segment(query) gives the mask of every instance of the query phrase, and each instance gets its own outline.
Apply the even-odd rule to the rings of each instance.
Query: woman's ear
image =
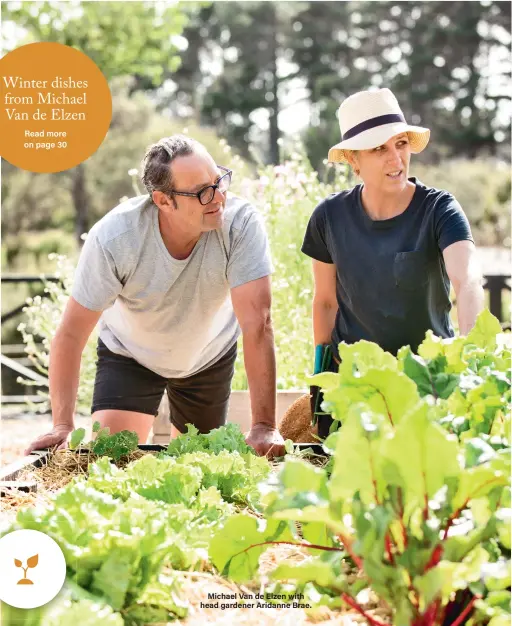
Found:
[[[360,172],[360,167],[359,167],[357,151],[351,150],[347,152],[347,160],[350,165],[356,176],[359,176]]]

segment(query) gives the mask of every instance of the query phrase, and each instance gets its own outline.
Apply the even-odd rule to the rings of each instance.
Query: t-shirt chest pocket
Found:
[[[395,285],[400,288],[406,290],[415,290],[423,288],[428,282],[428,260],[423,252],[415,251],[413,252],[400,252],[395,255],[394,266],[394,271]]]

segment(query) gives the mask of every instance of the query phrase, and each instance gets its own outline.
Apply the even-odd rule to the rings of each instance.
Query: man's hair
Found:
[[[150,146],[147,150],[142,163],[142,181],[150,196],[153,191],[160,191],[167,193],[171,191],[173,183],[170,165],[175,158],[192,155],[197,149],[202,147],[200,143],[184,135],[178,134],[163,138],[156,143]]]

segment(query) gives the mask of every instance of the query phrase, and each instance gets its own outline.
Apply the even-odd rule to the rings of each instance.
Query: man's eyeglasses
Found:
[[[232,171],[222,166],[218,166],[218,168],[226,173],[221,176],[214,185],[207,186],[195,193],[189,192],[181,192],[172,190],[172,194],[191,197],[197,197],[199,201],[202,205],[206,205],[212,201],[214,197],[216,189],[223,193],[227,191],[230,185],[232,176]]]

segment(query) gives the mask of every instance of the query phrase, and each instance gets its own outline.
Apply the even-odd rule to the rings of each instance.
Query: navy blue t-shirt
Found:
[[[335,353],[340,342],[353,343],[362,339],[374,342],[394,355],[402,345],[410,345],[415,352],[429,328],[440,337],[452,337],[454,333],[450,320],[450,282],[446,272],[442,251],[451,244],[464,240],[473,240],[468,220],[459,204],[451,194],[445,191],[427,187],[415,178],[409,178],[416,186],[412,200],[404,212],[392,218],[379,221],[372,220],[364,210],[361,200],[362,185],[331,195],[316,207],[309,221],[301,251],[316,260],[336,265],[336,292],[338,307],[332,338],[332,345]]]

